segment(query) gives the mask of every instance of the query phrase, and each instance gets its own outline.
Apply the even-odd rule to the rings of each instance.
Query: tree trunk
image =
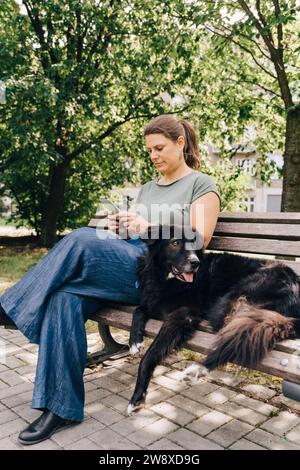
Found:
[[[55,243],[57,239],[57,224],[64,200],[64,193],[68,166],[66,162],[64,162],[56,166],[53,165],[50,170],[50,187],[48,196],[43,213],[42,222],[41,236],[40,238],[42,247],[52,247]]]
[[[283,191],[281,207],[281,212],[300,212],[300,110],[299,109],[288,112],[286,126],[285,147],[284,156],[283,179]]]

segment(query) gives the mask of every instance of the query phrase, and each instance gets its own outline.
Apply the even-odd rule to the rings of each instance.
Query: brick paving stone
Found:
[[[108,376],[104,376],[99,378],[92,381],[92,383],[102,388],[106,389],[110,391],[110,393],[118,393],[128,388],[128,385],[121,382],[115,380]]]
[[[98,388],[98,389],[86,392],[85,397],[85,405],[87,405],[96,401],[98,401],[97,402],[111,394],[112,393],[107,390],[103,390],[105,389]]]
[[[249,440],[269,449],[276,450],[299,450],[299,446],[298,446],[290,441],[288,441],[277,435],[276,436],[261,429],[256,429],[247,435],[247,440]]]
[[[98,421],[92,418],[88,418],[81,423],[73,425],[68,428],[62,429],[54,434],[51,439],[60,446],[64,447],[83,438],[89,437],[92,434],[100,429],[103,429],[104,426]]]
[[[36,365],[37,363],[37,355],[30,352],[22,352],[14,355],[16,356],[16,357],[27,364]]]
[[[300,446],[300,425],[297,425],[296,427],[291,430],[291,431],[286,434],[286,438],[296,443]]]
[[[28,404],[28,406],[31,406],[32,394],[32,390],[29,390],[29,391],[14,395],[10,397],[4,398],[1,401],[9,408],[13,408],[19,405],[26,404]]]
[[[149,409],[142,409],[137,412],[110,426],[110,429],[125,437],[151,424],[160,419],[160,417]]]
[[[165,438],[163,438],[155,442],[147,447],[147,450],[183,450],[185,449],[174,442],[173,442]]]
[[[0,390],[4,388],[7,388],[8,386],[8,384],[4,382],[3,383],[0,379]]]
[[[100,449],[113,450],[137,450],[141,448],[141,447],[125,438],[119,435],[111,429],[106,428],[96,432],[89,436],[89,439],[96,443]]]
[[[21,446],[14,442],[8,437],[7,437],[3,439],[0,439],[0,450],[21,450]]]
[[[64,447],[64,449],[71,450],[99,450],[99,445],[87,438],[83,438],[75,442]]]
[[[205,382],[203,382],[198,384],[190,386],[187,390],[182,390],[181,394],[196,401],[201,400],[201,397],[205,396],[215,391],[219,388],[219,386],[211,383]]]
[[[7,384],[7,385],[12,386],[24,383],[24,382],[28,382],[28,380],[26,377],[22,376],[21,376],[13,370],[9,370],[0,373],[0,380]]]
[[[242,438],[234,443],[229,449],[232,450],[266,450],[265,448],[246,439]]]
[[[22,404],[12,408],[12,411],[18,415],[20,417],[25,420],[29,422],[31,422],[38,418],[41,414],[41,411],[36,409],[32,409],[30,405],[27,402],[26,404]]]
[[[205,436],[233,419],[229,416],[217,411],[211,411],[200,418],[194,421],[187,426],[188,429],[201,435],[201,436]]]
[[[174,391],[169,390],[162,387],[158,387],[160,388],[150,391],[147,395],[146,400],[146,404],[147,406],[151,406],[158,403],[162,401],[165,401],[169,398],[174,395]]]
[[[33,389],[33,387],[31,383],[27,383],[25,382],[20,384],[6,388],[0,390],[0,400],[4,401],[3,399],[8,398],[6,397],[11,397],[15,395],[19,395],[21,393],[26,392]]]
[[[114,409],[120,413],[124,415],[127,415],[128,400],[118,395],[113,395],[113,394],[101,400],[101,403],[106,406]]]
[[[200,417],[207,413],[211,411],[211,409],[204,405],[200,403],[183,396],[179,395],[175,395],[169,398],[168,397],[167,403],[168,402],[190,413],[195,415],[196,417]]]
[[[246,434],[253,430],[253,426],[243,422],[233,419],[208,435],[207,437],[212,440],[225,447],[227,447],[231,445]]]
[[[189,450],[221,450],[224,448],[208,439],[202,437],[195,433],[181,427],[180,429],[168,435],[168,439],[183,447],[184,449]]]
[[[2,439],[22,430],[27,426],[27,423],[23,420],[21,418],[17,418],[17,419],[10,421],[9,420],[9,424],[3,422],[0,426],[0,439]]]
[[[231,399],[238,393],[222,386],[213,392],[206,395],[204,397],[198,398],[201,403],[209,407],[214,408],[218,405],[220,405],[226,402]]]
[[[124,418],[124,416],[118,412],[110,408],[105,406],[101,403],[99,403],[94,409],[92,412],[90,408],[87,413],[92,417],[96,419],[98,421],[107,426],[111,426],[110,425],[120,421]]]
[[[245,422],[254,426],[256,426],[264,422],[268,418],[264,415],[256,412],[251,409],[241,406],[233,402],[227,402],[216,407],[220,411],[226,414]]]
[[[15,369],[22,366],[26,365],[23,361],[14,356],[7,356],[5,362],[6,367],[10,369]],[[0,370],[1,372],[1,367]]]
[[[165,376],[159,376],[155,378],[154,377],[153,382],[167,389],[169,389],[175,392],[181,392],[189,387],[186,383],[177,381],[172,379],[172,378]]]
[[[276,395],[276,391],[272,389],[265,386],[263,386],[259,384],[248,384],[244,386],[241,389],[249,393],[255,397],[264,400],[268,400],[272,398]]]
[[[0,412],[0,425],[2,424],[9,423],[9,422],[14,420],[20,417],[12,411],[8,409],[6,409],[1,411]]]
[[[147,397],[149,397],[153,391],[164,390],[167,395],[171,396],[175,393],[168,390],[164,389],[158,385],[154,383],[151,383],[147,391]],[[118,393],[118,394],[128,400],[130,400],[131,397],[134,391],[134,387],[131,387],[129,388]]]
[[[272,400],[272,404],[273,404],[276,406],[284,405],[288,407],[289,409],[297,411],[300,411],[300,402],[290,399],[286,397],[282,394],[280,394],[280,395],[273,398]]]
[[[219,370],[215,370],[211,372],[208,374],[207,379],[219,382],[224,385],[235,387],[237,387],[242,381],[243,383],[243,378],[242,378],[238,375],[231,374],[224,371]]]
[[[194,420],[195,420],[195,416],[167,402],[161,402],[149,408],[156,413],[172,421],[181,426],[184,426]]]
[[[176,424],[164,418],[162,418],[149,425],[144,427],[133,433],[128,435],[127,438],[132,441],[136,444],[143,448],[145,448],[157,440],[163,437],[166,437],[168,433],[175,431],[178,427]]]
[[[267,416],[271,416],[269,415],[277,411],[277,409],[273,406],[252,398],[250,398],[242,394],[239,394],[232,398],[232,401],[242,406],[252,409],[257,412],[261,413]]]
[[[263,429],[274,434],[278,434],[278,435],[282,436],[295,427],[300,424],[300,418],[296,415],[293,414],[286,411],[282,411],[276,416],[268,420],[260,426]]]

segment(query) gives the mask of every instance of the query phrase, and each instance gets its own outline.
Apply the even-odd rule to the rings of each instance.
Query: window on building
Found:
[[[246,212],[254,212],[255,197],[253,196],[249,196],[243,199],[240,199],[240,202],[244,204],[246,207]]]
[[[250,159],[237,159],[236,164],[242,167],[243,167],[244,173],[252,176],[254,175],[254,165],[255,161],[256,160],[248,158]]]
[[[268,196],[267,194],[267,209],[266,207],[267,212],[280,212],[281,208],[281,195],[273,195],[269,194]]]

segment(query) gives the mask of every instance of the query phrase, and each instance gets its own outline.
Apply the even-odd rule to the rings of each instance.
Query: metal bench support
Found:
[[[129,345],[119,343],[115,341],[111,334],[110,327],[104,324],[98,323],[98,328],[100,336],[104,344],[103,350],[93,353],[89,354],[88,357],[86,366],[89,367],[94,366],[105,361],[109,359],[113,360],[129,355]]]
[[[285,380],[284,380],[282,384],[282,387],[283,395],[288,398],[296,401],[300,402],[300,384],[299,384]]]

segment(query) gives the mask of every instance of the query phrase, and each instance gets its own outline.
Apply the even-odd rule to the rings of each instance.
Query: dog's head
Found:
[[[144,234],[142,238],[148,246],[149,250],[148,256],[163,275],[166,280],[177,279],[186,283],[192,283],[199,268],[203,255],[203,242],[202,238],[198,233],[187,226],[165,225],[151,226]]]

